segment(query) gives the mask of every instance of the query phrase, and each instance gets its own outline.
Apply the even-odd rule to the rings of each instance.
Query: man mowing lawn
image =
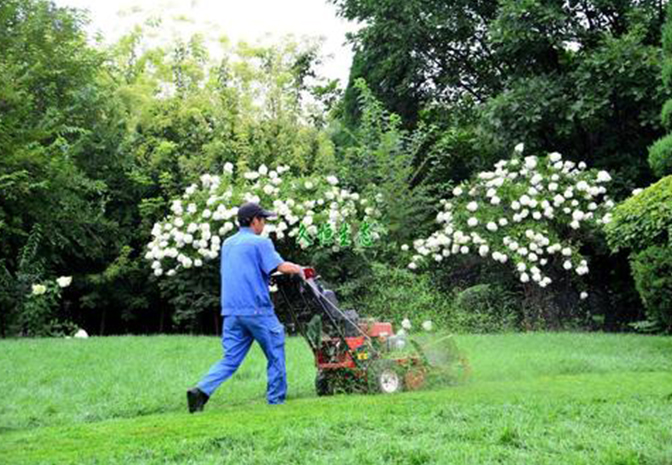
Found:
[[[269,292],[269,276],[276,269],[282,273],[303,275],[302,267],[283,260],[275,249],[272,240],[261,236],[267,218],[277,216],[272,212],[266,211],[256,203],[247,202],[238,209],[239,232],[224,241],[221,250],[221,292],[222,314],[224,318],[222,343],[224,351],[224,357],[214,364],[197,386],[187,391],[189,413],[201,411],[213,392],[237,370],[255,340],[259,343],[267,359],[267,400],[269,404],[284,404],[287,389],[284,346],[285,340],[284,328],[275,314]]]

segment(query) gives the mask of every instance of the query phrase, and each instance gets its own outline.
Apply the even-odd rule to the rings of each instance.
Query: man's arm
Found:
[[[303,278],[304,276],[302,267],[293,263],[284,260],[275,250],[273,243],[270,239],[266,239],[259,244],[261,267],[265,273],[270,274],[276,270],[284,274],[298,274]]]
[[[285,261],[277,267],[278,271],[284,274],[299,274],[303,276],[303,269],[302,267],[291,262]]]

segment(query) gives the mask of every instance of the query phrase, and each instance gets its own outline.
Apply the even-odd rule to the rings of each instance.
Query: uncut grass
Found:
[[[341,396],[317,399],[313,397],[314,362],[302,339],[288,341],[289,403],[275,410],[264,405],[265,373],[263,355],[255,349],[240,371],[215,394],[203,416],[185,415],[184,393],[222,353],[216,337],[127,337],[80,340],[0,341],[3,398],[0,411],[0,462],[21,463],[271,463],[331,463],[336,460],[355,460],[364,463],[486,463],[494,461],[548,463],[672,463],[672,338],[625,335],[581,334],[507,334],[457,337],[459,347],[469,358],[473,374],[467,383],[455,387],[391,396]]]

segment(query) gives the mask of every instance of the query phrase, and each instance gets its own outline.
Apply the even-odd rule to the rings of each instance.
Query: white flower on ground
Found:
[[[333,185],[337,185],[338,183],[339,182],[337,177],[335,176],[327,176],[326,179],[329,184]]]
[[[411,330],[412,326],[411,321],[407,318],[405,318],[402,322],[401,324],[402,328],[408,331]]]
[[[417,268],[417,264],[413,262],[412,262],[408,264],[408,268],[412,270],[418,269]]]
[[[433,328],[433,324],[431,320],[427,320],[423,322],[422,325],[423,330],[430,332]]]
[[[35,295],[41,295],[45,293],[46,291],[46,286],[42,284],[33,284],[32,287],[32,294]]]
[[[463,189],[462,188],[458,186],[453,189],[453,194],[454,196],[458,196],[462,195],[463,191]]]
[[[89,337],[88,333],[83,329],[79,329],[74,336],[76,338],[82,338],[84,339]]]
[[[524,150],[524,143],[520,143],[516,145],[514,149],[516,153],[522,153]]]
[[[588,293],[584,291],[580,293],[580,298],[581,300],[585,300],[588,296]]]
[[[467,222],[468,226],[472,227],[476,227],[478,224],[478,219],[474,217],[470,217]]]
[[[58,285],[62,288],[68,287],[71,283],[72,281],[72,277],[70,276],[62,276],[57,279],[57,281]]]
[[[228,162],[227,161],[224,165],[224,172],[230,174],[233,172],[234,167],[232,163]]]
[[[477,202],[473,201],[469,203],[466,208],[471,212],[473,212],[477,210],[478,209],[478,205]]]
[[[409,248],[408,244],[404,244],[401,246],[401,250],[405,252],[409,250]]]

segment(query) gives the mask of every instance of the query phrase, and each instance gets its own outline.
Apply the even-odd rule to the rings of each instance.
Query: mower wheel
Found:
[[[334,386],[333,382],[332,377],[323,371],[319,370],[316,376],[315,383],[316,392],[318,396],[326,396],[334,394]]]
[[[404,387],[404,376],[403,369],[394,360],[379,359],[371,362],[368,368],[367,373],[368,384],[370,392],[374,392],[386,394],[390,394],[403,391]]]

